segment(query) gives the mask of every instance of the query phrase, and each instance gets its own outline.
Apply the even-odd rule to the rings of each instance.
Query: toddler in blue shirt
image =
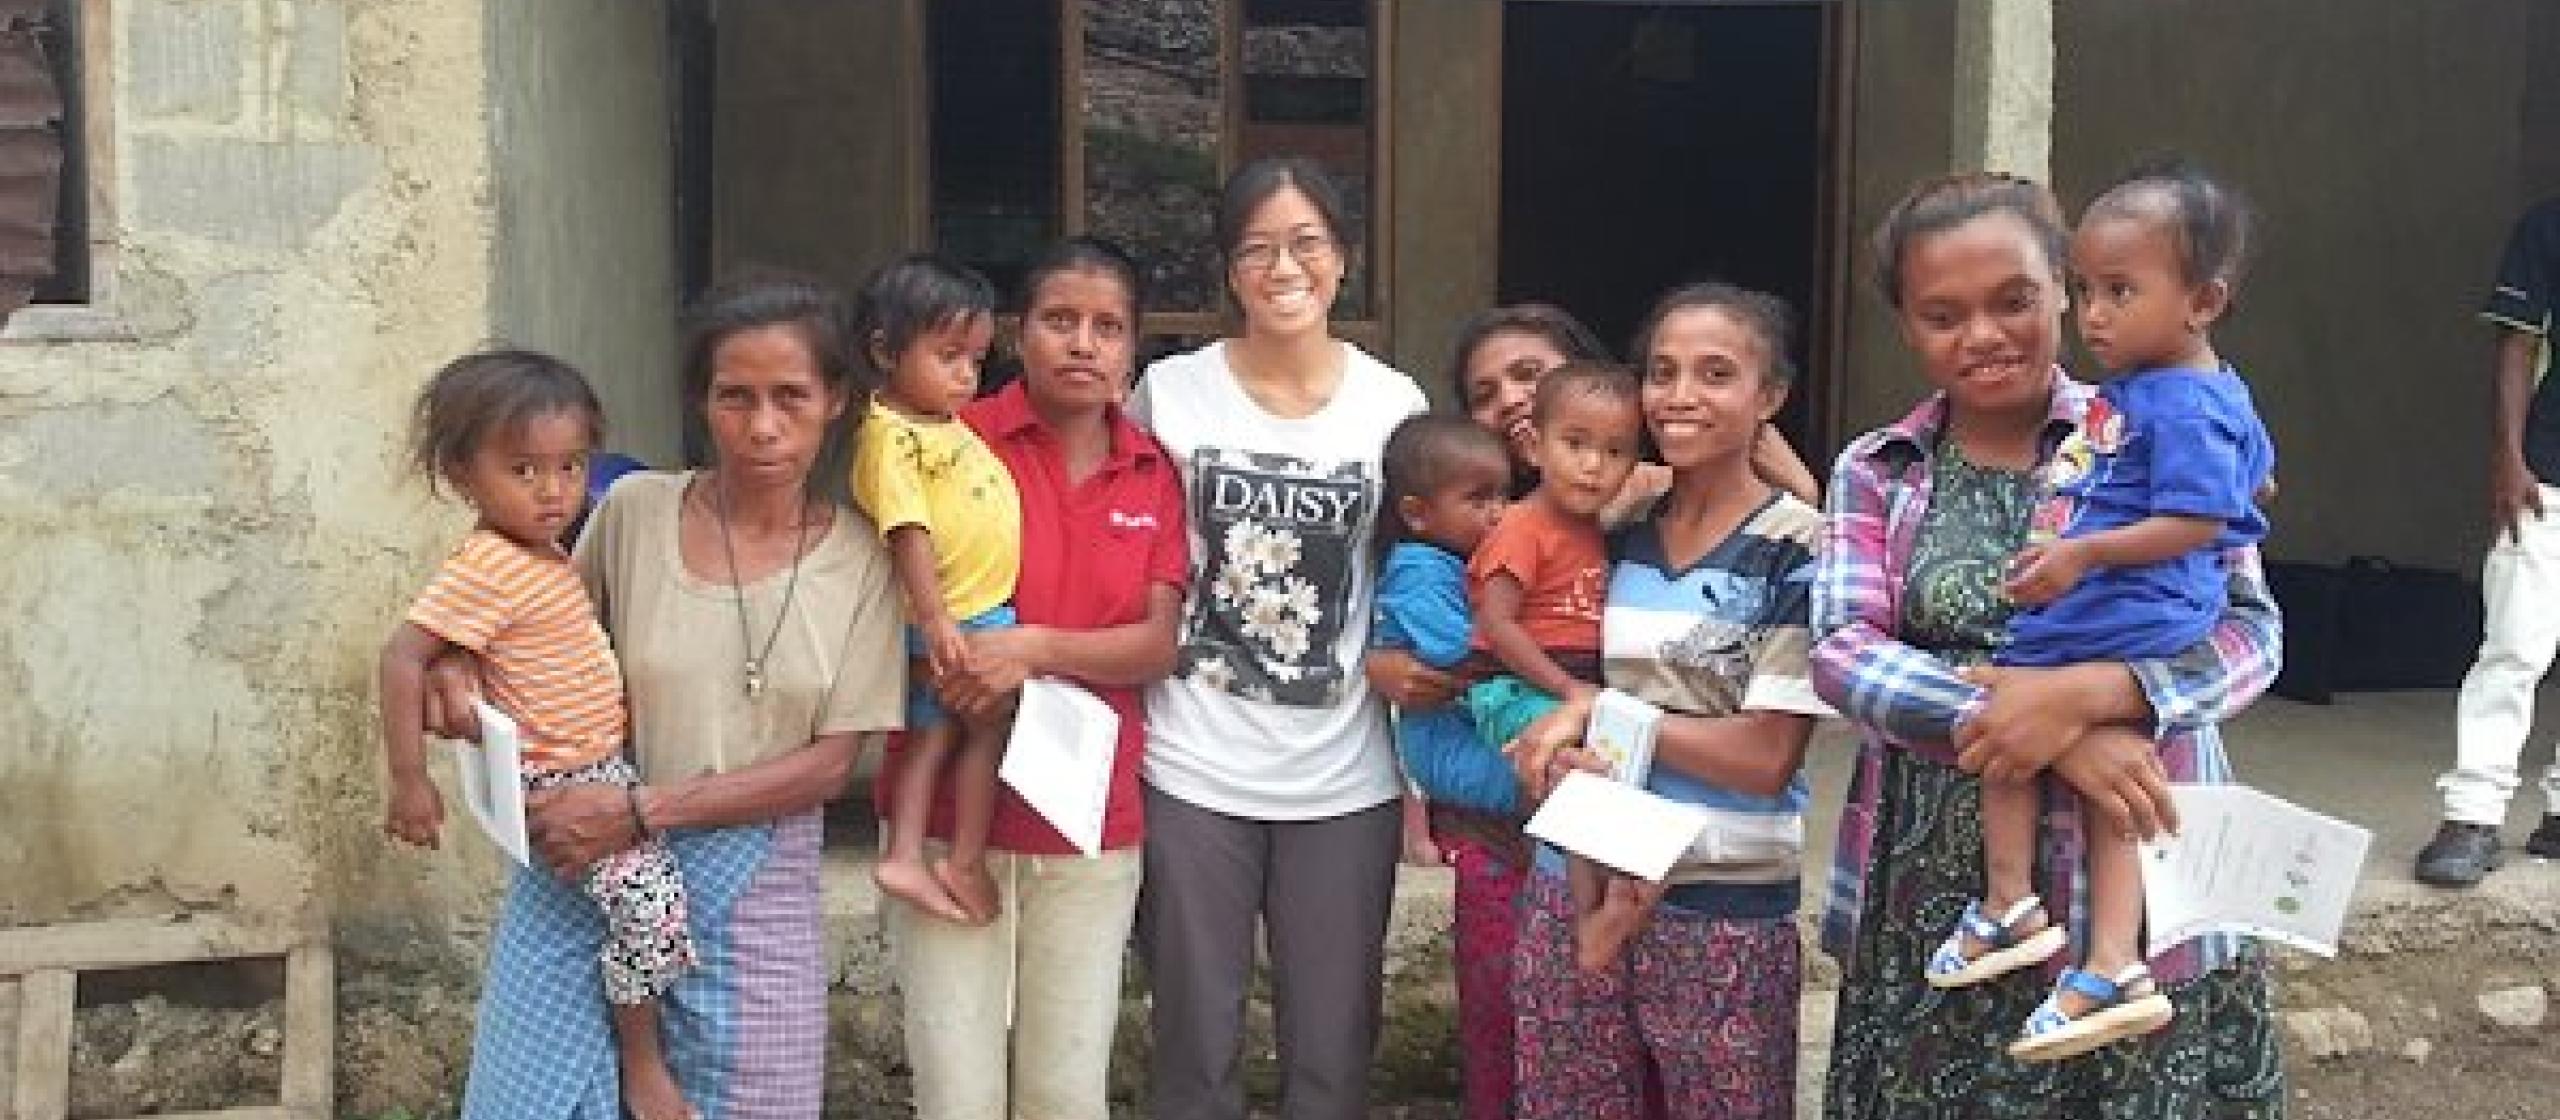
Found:
[[[1469,657],[1473,627],[1465,576],[1468,556],[1489,533],[1508,505],[1509,457],[1499,438],[1466,418],[1423,413],[1404,421],[1391,435],[1381,455],[1385,507],[1378,536],[1383,552],[1372,646],[1407,650],[1432,668],[1456,672]],[[1398,711],[1396,725],[1398,752],[1410,781],[1428,801],[1504,817],[1516,815],[1520,806],[1516,778],[1495,745],[1485,744],[1463,705],[1452,704],[1425,711]]]
[[[2081,337],[2108,375],[2075,433],[2066,438],[2047,469],[2050,492],[2003,589],[2020,606],[1999,664],[2040,667],[2166,658],[2205,639],[2228,600],[2219,553],[2257,543],[2268,530],[2256,498],[2272,482],[2273,446],[2243,382],[2213,349],[2208,329],[2228,308],[2248,246],[2249,214],[2235,193],[2181,163],[2139,169],[2107,190],[2085,212],[2070,247],[2074,307]],[[2136,838],[2118,833],[2084,806],[2089,941],[2009,1049],[2024,1061],[2058,1060],[2161,1028],[2174,1013],[2137,949],[2144,910]],[[1973,904],[1927,965],[1933,986],[1964,987],[2045,961],[2063,950],[2068,937],[2032,890],[2042,780],[1986,776],[1981,793],[1987,897]],[[2152,750],[2144,731],[2114,726],[2090,734],[2133,737]]]

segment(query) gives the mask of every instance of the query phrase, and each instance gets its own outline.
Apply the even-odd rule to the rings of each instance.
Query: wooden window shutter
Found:
[[[0,0],[0,321],[26,304],[37,287],[52,276],[56,266],[55,235],[63,158],[63,99],[55,84],[38,29],[49,14],[46,0]]]

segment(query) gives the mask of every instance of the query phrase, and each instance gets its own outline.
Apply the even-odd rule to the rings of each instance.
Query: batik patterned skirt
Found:
[[[1824,1105],[1828,1120],[2281,1120],[2288,1087],[2278,1051],[2265,957],[2252,950],[2238,964],[2165,988],[2176,1008],[2171,1024],[2155,1034],[2061,1062],[2024,1064],[2007,1056],[2006,1048],[2053,982],[2048,972],[2030,968],[1975,987],[1941,991],[1924,983],[1924,962],[1984,884],[1977,780],[1961,772],[1895,751],[1884,762],[1875,850],[1856,937],[1844,969]]]

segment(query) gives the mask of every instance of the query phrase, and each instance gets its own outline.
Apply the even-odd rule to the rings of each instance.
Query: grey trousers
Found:
[[[1396,801],[1325,820],[1276,822],[1230,817],[1146,788],[1146,836],[1138,931],[1152,1002],[1152,1082],[1149,1115],[1154,1120],[1244,1120],[1245,1102],[1239,1070],[1247,992],[1255,957],[1256,920],[1260,919],[1270,953],[1283,1120],[1366,1120],[1368,1076],[1378,1029],[1384,941],[1394,889],[1401,820]]]

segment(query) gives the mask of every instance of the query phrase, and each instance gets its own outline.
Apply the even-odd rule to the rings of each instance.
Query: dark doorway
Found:
[[[1559,304],[1583,319],[1612,349],[1622,349],[1655,296],[1676,283],[1713,277],[1782,295],[1799,314],[1795,355],[1802,369],[1829,312],[1825,243],[1827,107],[1834,4],[1665,4],[1557,2],[1505,5],[1499,289],[1502,301],[1536,299]],[[1807,382],[1798,386],[1780,423],[1811,459],[1808,417],[1824,393]]]

